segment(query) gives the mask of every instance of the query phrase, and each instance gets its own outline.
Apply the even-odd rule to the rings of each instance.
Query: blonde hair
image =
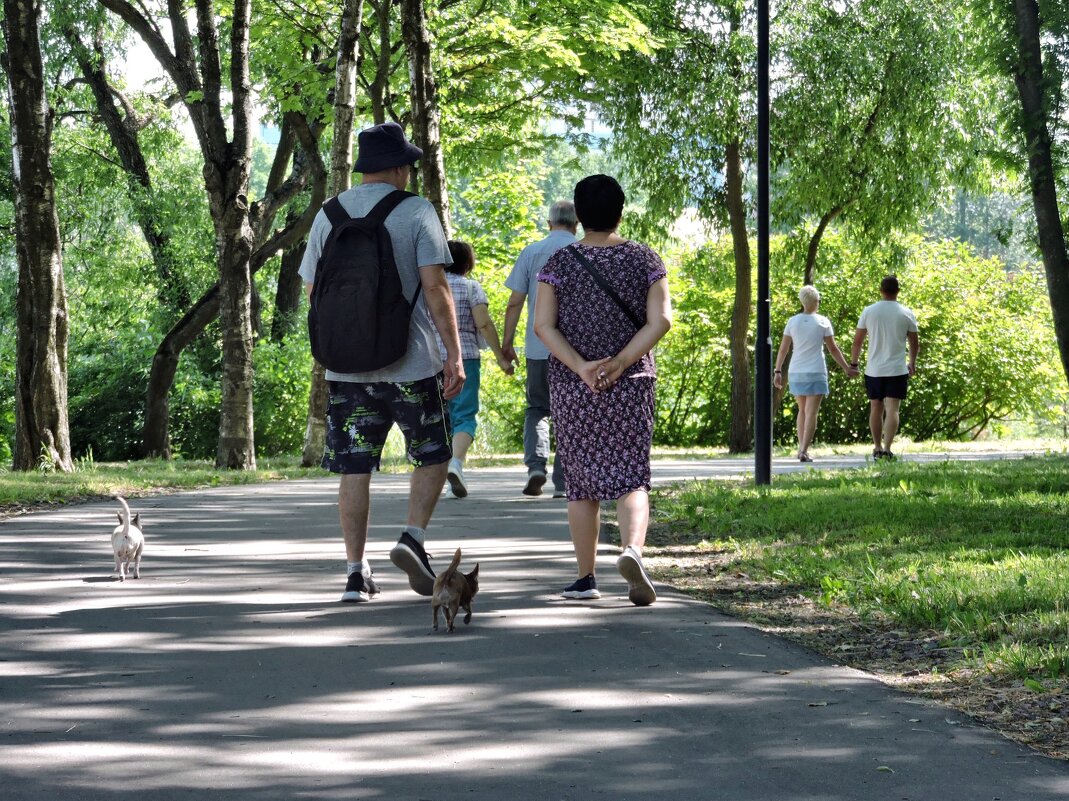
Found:
[[[805,285],[799,290],[798,297],[804,309],[808,310],[816,307],[820,300],[820,293],[813,285]]]

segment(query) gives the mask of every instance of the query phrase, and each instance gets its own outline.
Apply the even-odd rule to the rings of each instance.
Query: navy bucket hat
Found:
[[[408,141],[400,125],[394,122],[388,122],[360,131],[358,135],[358,157],[353,167],[353,172],[366,173],[376,173],[396,167],[414,164],[422,157],[423,151]]]

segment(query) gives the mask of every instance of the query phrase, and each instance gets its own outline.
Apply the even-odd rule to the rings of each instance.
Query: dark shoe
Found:
[[[807,453],[799,454],[799,461],[805,463],[810,463],[814,461],[812,457],[810,457]]]
[[[638,606],[650,605],[655,601],[657,596],[651,580],[646,572],[639,556],[632,548],[628,546],[617,560],[617,568],[621,575],[627,581],[629,589],[628,596],[632,603]]]
[[[577,580],[563,590],[562,597],[568,599],[598,599],[601,597],[596,584],[596,580],[593,574],[589,574]]]
[[[885,452],[879,448],[875,448],[872,455],[874,460],[878,460],[884,457]]]
[[[887,459],[885,460],[893,461],[897,458],[895,454],[889,450],[886,450],[881,453],[883,454],[882,458]]]
[[[545,484],[547,480],[546,472],[537,470],[529,473],[528,480],[522,492],[525,495],[534,497],[542,495],[542,488]]]
[[[456,498],[464,498],[469,494],[463,472],[463,467],[459,461],[454,459],[450,461],[447,474],[448,483],[453,494]]]
[[[371,596],[379,594],[379,589],[371,576],[365,577],[358,571],[349,575],[347,581],[345,590],[340,600],[344,602],[356,603],[369,601]]]
[[[403,532],[397,543],[390,552],[390,559],[393,564],[408,575],[409,583],[412,590],[421,595],[432,596],[435,574],[429,564],[428,558],[423,546],[419,543],[407,532]]]

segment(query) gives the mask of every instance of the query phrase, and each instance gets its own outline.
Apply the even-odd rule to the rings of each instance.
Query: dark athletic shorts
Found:
[[[886,398],[905,399],[907,394],[909,375],[904,373],[903,375],[882,377],[864,376],[867,395],[870,400],[882,401]]]
[[[325,452],[322,466],[333,473],[350,474],[366,474],[379,470],[381,454],[390,430],[395,422],[404,436],[408,458],[417,467],[445,463],[451,458],[448,410],[442,395],[443,379],[440,374],[413,382],[383,382],[361,383],[330,381]]]

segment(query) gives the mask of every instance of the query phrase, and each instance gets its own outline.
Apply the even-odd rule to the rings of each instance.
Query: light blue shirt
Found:
[[[534,328],[534,312],[538,283],[537,276],[550,257],[559,250],[577,241],[577,237],[568,230],[550,230],[547,237],[524,248],[505,282],[506,288],[527,294],[527,318],[525,338],[525,355],[527,359],[545,360],[549,358],[550,352],[536,335]]]

